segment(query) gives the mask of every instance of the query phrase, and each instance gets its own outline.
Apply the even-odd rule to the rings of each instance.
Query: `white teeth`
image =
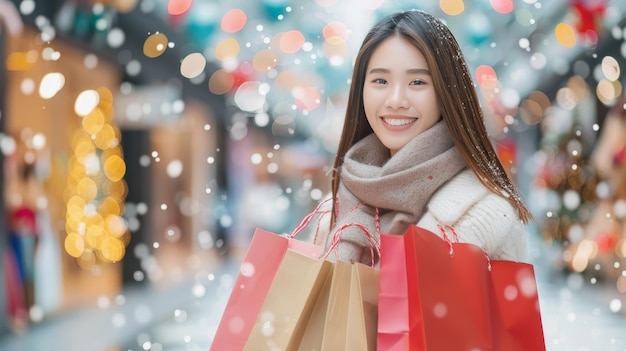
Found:
[[[386,123],[393,126],[401,126],[410,124],[414,122],[416,120],[414,119],[397,119],[385,118],[384,121]]]

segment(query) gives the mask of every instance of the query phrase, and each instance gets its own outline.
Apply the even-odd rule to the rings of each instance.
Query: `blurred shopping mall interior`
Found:
[[[538,276],[548,350],[626,350],[626,78],[626,0],[10,0],[0,0],[0,195],[0,261],[0,351],[27,350],[207,350],[238,268],[256,227],[276,233],[290,233],[330,191],[330,171],[341,130],[354,57],[368,28],[393,10],[421,9],[443,20],[454,33],[469,64],[498,156],[518,185],[536,220],[527,228],[531,246],[529,254]]]

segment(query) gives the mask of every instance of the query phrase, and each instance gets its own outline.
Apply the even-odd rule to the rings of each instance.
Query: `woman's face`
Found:
[[[389,149],[392,156],[413,138],[434,125],[440,119],[440,112],[437,98],[428,66],[426,60],[419,50],[404,39],[398,36],[393,36],[384,40],[373,52],[366,71],[363,90],[363,98],[364,110],[368,121],[374,132],[385,146]]]

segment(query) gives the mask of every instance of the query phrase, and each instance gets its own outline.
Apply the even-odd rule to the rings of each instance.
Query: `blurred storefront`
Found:
[[[136,53],[117,46],[116,55],[109,48],[101,48],[92,9],[102,3],[59,3],[37,4],[29,16],[25,16],[19,32],[3,37],[3,63],[2,150],[5,157],[3,170],[6,226],[2,231],[2,261],[11,259],[13,271],[3,275],[3,287],[27,282],[35,292],[24,293],[19,289],[2,292],[3,301],[10,300],[7,313],[3,313],[2,324],[20,332],[28,324],[94,303],[104,297],[115,297],[125,286],[139,284],[167,284],[187,278],[193,270],[216,261],[215,246],[220,244],[220,230],[211,212],[224,189],[223,158],[222,117],[226,108],[223,99],[205,91],[194,99],[191,84],[178,83],[160,69],[151,74],[150,61],[141,67],[140,59],[147,60],[140,46]],[[19,244],[22,237],[15,233],[13,217],[25,211],[29,213],[35,243]],[[76,26],[65,32],[50,21],[69,4],[73,6]],[[117,60],[134,60],[141,73],[126,71]],[[132,22],[125,34],[133,37],[142,23]],[[37,275],[25,278],[23,271],[27,264]],[[87,12],[86,24],[79,21],[81,9]],[[95,13],[110,14],[111,8],[103,7]],[[17,258],[5,253],[14,251],[21,255]],[[31,169],[32,176],[24,177],[25,169]],[[23,2],[14,8],[24,11]],[[207,150],[213,150],[213,155],[207,158]]]

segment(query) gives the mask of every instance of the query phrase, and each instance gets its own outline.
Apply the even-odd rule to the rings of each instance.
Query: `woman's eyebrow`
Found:
[[[405,72],[411,74],[423,74],[430,75],[430,71],[428,69],[418,68],[412,68],[414,69],[409,69]],[[389,74],[391,70],[384,68],[373,68],[367,73],[370,74],[377,74],[375,73]]]

